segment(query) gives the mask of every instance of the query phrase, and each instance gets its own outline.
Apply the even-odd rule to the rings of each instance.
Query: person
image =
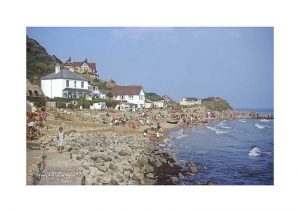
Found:
[[[159,122],[157,124],[157,129],[161,134],[162,130],[162,129]]]
[[[63,129],[61,126],[59,129],[58,137],[57,135],[58,141],[58,150],[61,154],[64,147],[64,140],[65,136],[64,135]]]
[[[145,129],[144,132],[144,137],[146,137],[148,132],[148,129]]]
[[[160,135],[158,131],[156,132],[156,136],[159,140]]]

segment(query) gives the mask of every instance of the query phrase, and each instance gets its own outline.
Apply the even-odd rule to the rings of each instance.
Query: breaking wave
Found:
[[[176,140],[179,139],[189,136],[187,134],[183,134],[175,137]]]
[[[259,129],[269,128],[267,127],[269,126],[261,125],[256,123],[255,126],[256,127]]]
[[[233,127],[225,126],[224,122],[225,123],[224,121],[220,122],[219,124],[215,125],[215,126],[225,129],[230,129]]]
[[[269,152],[265,151],[258,147],[254,147],[253,149],[249,151],[248,155],[251,156],[255,157],[259,156],[263,154],[270,155],[272,155],[272,152]]]
[[[260,122],[270,122],[270,120],[266,119],[261,119]]]
[[[255,147],[251,150],[250,151],[248,155],[250,156],[254,156],[253,157],[259,156],[263,154],[263,152],[260,148],[256,147]]]
[[[206,126],[206,128],[210,130],[215,132],[217,134],[224,134],[228,133],[228,131],[217,129],[216,127]]]
[[[246,120],[244,119],[240,119],[237,121],[242,122],[246,122]]]

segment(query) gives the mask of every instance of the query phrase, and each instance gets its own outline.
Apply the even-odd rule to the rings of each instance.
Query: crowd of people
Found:
[[[47,115],[45,107],[32,107],[31,110],[26,112],[26,121],[27,125],[26,134],[27,139],[32,140],[36,139],[41,136],[42,132],[42,130],[45,126],[45,120]]]

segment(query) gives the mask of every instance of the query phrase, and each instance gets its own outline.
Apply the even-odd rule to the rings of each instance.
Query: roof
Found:
[[[47,75],[43,77],[41,77],[41,80],[56,79],[72,79],[74,80],[89,81],[86,79],[82,76],[81,75],[66,69],[62,69],[57,73],[52,73]]]
[[[96,70],[96,63],[89,63],[88,64],[87,59],[82,62],[72,62],[72,61],[70,56],[69,59],[63,64],[66,65],[72,65],[74,67],[81,67],[82,65],[82,64],[86,63],[90,68]]]
[[[186,99],[188,101],[198,101],[198,98],[189,97],[186,97],[182,99]]]
[[[112,89],[112,93],[115,95],[139,95],[142,89],[143,89],[142,86],[116,86]]]

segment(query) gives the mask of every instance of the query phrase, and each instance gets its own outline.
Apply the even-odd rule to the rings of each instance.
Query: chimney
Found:
[[[60,71],[60,66],[57,62],[55,68],[55,73],[59,73]]]

